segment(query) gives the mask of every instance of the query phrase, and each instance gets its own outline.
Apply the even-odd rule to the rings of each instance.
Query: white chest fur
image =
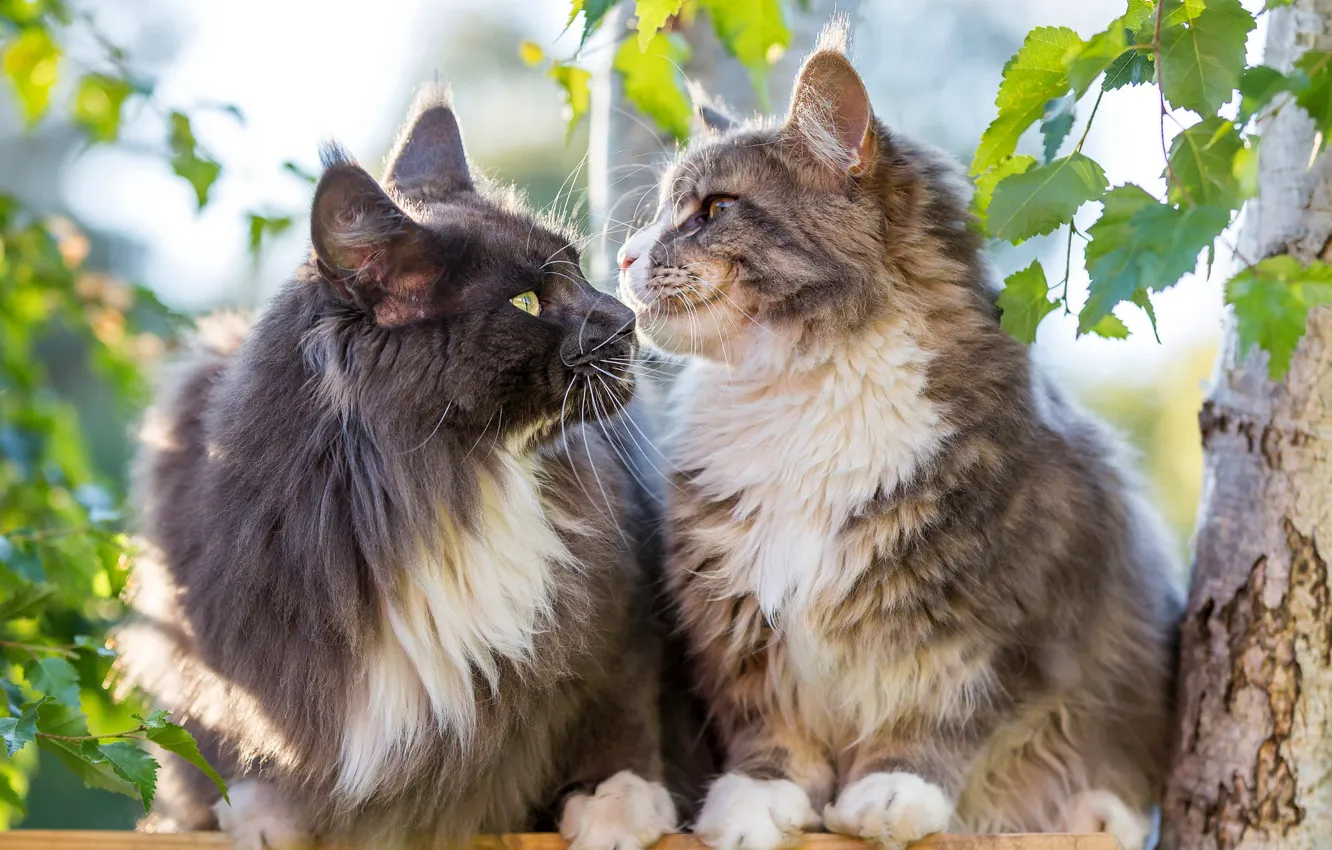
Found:
[[[918,693],[938,685],[934,675],[959,660],[846,656],[826,643],[806,613],[813,598],[847,592],[875,557],[871,546],[839,533],[856,511],[879,491],[888,492],[909,479],[940,447],[947,434],[937,406],[924,394],[928,353],[919,348],[899,323],[888,322],[814,362],[790,364],[768,362],[759,367],[694,364],[678,386],[680,417],[671,450],[677,468],[699,471],[693,481],[709,499],[735,499],[735,509],[727,520],[690,525],[686,532],[719,558],[723,594],[753,594],[786,645],[789,664],[799,691],[794,701],[807,725],[837,737],[858,736],[891,720]]]
[[[671,449],[677,468],[700,471],[694,482],[709,499],[738,499],[731,522],[696,530],[710,549],[723,555],[723,569],[734,593],[754,593],[769,620],[807,600],[813,592],[855,579],[872,553],[846,551],[837,534],[853,513],[880,489],[887,492],[911,477],[920,464],[938,449],[943,436],[939,411],[924,394],[926,355],[897,322],[887,322],[815,359],[805,356],[798,364],[754,356],[733,368],[700,362],[689,367],[678,388],[679,418]]]
[[[476,727],[475,673],[493,688],[499,676],[498,659],[523,661],[531,654],[534,636],[551,610],[553,562],[570,559],[569,552],[548,520],[540,496],[535,471],[529,461],[506,454],[497,476],[481,480],[481,520],[475,532],[462,532],[441,515],[439,539],[419,542],[416,561],[409,566],[395,599],[384,601],[385,621],[377,653],[367,658],[342,736],[340,790],[358,800],[371,792],[381,771],[391,768],[394,757],[409,751],[422,733],[439,729],[469,741]]]

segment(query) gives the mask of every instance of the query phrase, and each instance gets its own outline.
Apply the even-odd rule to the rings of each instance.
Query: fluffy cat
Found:
[[[967,211],[970,188],[952,160],[889,131],[874,118],[866,89],[845,55],[846,23],[832,25],[802,68],[784,121],[733,124],[711,105],[699,113],[717,127],[692,141],[660,182],[658,217],[621,252],[621,296],[638,314],[641,339],[688,359],[674,393],[666,567],[692,654],[697,688],[710,706],[724,751],[724,774],[710,788],[694,830],[715,849],[770,850],[819,825],[895,848],[937,831],[1109,831],[1128,847],[1143,846],[1166,766],[1175,626],[1182,600],[1170,545],[1108,432],[1043,379],[1024,347],[1001,330],[991,276]]]
[[[328,148],[312,211],[312,255],[252,327],[197,353],[145,423],[138,487],[144,554],[136,581],[136,618],[118,634],[123,677],[184,720],[231,785],[229,806],[200,774],[169,758],[155,808],[157,828],[226,829],[241,846],[279,848],[322,839],[354,846],[440,846],[481,831],[523,831],[554,820],[577,849],[643,848],[676,825],[674,802],[660,782],[657,701],[660,643],[648,616],[648,581],[632,523],[633,484],[610,421],[630,401],[633,314],[583,280],[572,238],[530,214],[512,193],[474,182],[446,94],[431,89],[420,98],[392,154],[383,187],[338,149]]]

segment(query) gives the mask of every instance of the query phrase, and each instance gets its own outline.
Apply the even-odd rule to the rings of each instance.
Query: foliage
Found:
[[[1328,302],[1332,268],[1319,260],[1306,268],[1287,256],[1255,262],[1240,255],[1225,232],[1257,187],[1259,129],[1272,113],[1283,108],[1304,108],[1324,133],[1332,129],[1332,54],[1309,50],[1290,74],[1246,63],[1246,42],[1256,20],[1237,0],[1128,0],[1124,14],[1086,40],[1067,28],[1037,27],[1005,67],[996,102],[999,113],[982,137],[970,168],[978,186],[972,209],[988,236],[1014,243],[1067,226],[1069,251],[1075,234],[1086,238],[1084,254],[1091,285],[1087,299],[1078,311],[1078,332],[1123,337],[1128,330],[1112,311],[1126,302],[1146,311],[1155,328],[1151,297],[1195,270],[1202,253],[1212,257],[1218,249],[1234,252],[1245,265],[1226,288],[1226,300],[1235,310],[1241,343],[1265,349],[1272,378],[1281,378],[1302,335],[1309,307]],[[1162,199],[1131,183],[1111,188],[1099,166],[1081,153],[1102,98],[1122,87],[1157,84],[1166,192]],[[1001,306],[1016,313],[1003,322],[1019,339],[1032,340],[1037,322],[1057,306],[1070,313],[1067,279],[1049,284],[1037,266],[1011,274]],[[1067,157],[1056,156],[1072,129],[1077,102],[1091,91],[1101,79],[1080,137]],[[1044,141],[1045,164],[1015,153],[1020,137],[1039,121]],[[1074,230],[1074,214],[1087,203],[1101,204],[1100,218],[1083,235]],[[1167,120],[1183,128],[1166,147]],[[1186,126],[1185,109],[1199,118]]]
[[[580,66],[583,51],[615,6],[631,6],[633,31],[609,46],[615,50],[612,65],[622,82],[626,99],[665,134],[681,141],[689,134],[691,111],[681,68],[691,52],[685,34],[690,32],[699,13],[706,14],[719,41],[748,71],[761,105],[768,107],[767,70],[789,47],[791,35],[786,25],[780,0],[572,0],[568,24],[570,28],[582,19],[577,55],[569,59],[549,58],[539,45],[526,40],[519,47],[520,56],[531,67],[545,67],[548,75],[560,87],[565,102],[570,134],[590,109],[590,73]]]
[[[1324,140],[1332,136],[1332,52],[1308,50],[1289,73],[1246,63],[1246,43],[1257,22],[1237,0],[1127,0],[1122,14],[1085,40],[1069,27],[1036,26],[1004,68],[996,99],[997,115],[980,138],[970,168],[977,187],[972,208],[979,228],[990,237],[1015,244],[1066,227],[1070,255],[1074,236],[1083,237],[1091,290],[1078,311],[1078,331],[1123,339],[1129,330],[1113,311],[1126,302],[1144,311],[1156,329],[1152,295],[1176,285],[1207,253],[1209,270],[1217,249],[1234,253],[1245,265],[1225,289],[1243,342],[1266,350],[1272,378],[1282,377],[1303,331],[1308,308],[1323,303],[1323,280],[1332,278],[1332,267],[1316,260],[1309,268],[1293,269],[1288,262],[1255,262],[1240,255],[1226,232],[1245,202],[1257,192],[1260,127],[1277,109],[1298,108],[1310,114]],[[707,12],[722,43],[750,70],[759,93],[765,95],[765,71],[791,41],[778,0],[635,0],[635,29],[617,46],[613,66],[622,78],[626,98],[668,134],[682,140],[689,129],[689,110],[679,70],[689,47],[666,30],[688,31],[698,12]],[[1102,98],[1124,88],[1149,85],[1158,89],[1166,196],[1160,199],[1134,184],[1113,185],[1101,166],[1082,152]],[[1072,313],[1068,290],[1069,257],[1062,280],[1049,282],[1038,263],[1008,277],[1004,326],[1029,342],[1042,318],[1057,309]],[[548,62],[551,75],[566,92],[572,128],[590,106],[589,80],[574,61],[547,60],[540,48],[527,42],[520,51],[533,66]],[[580,53],[614,7],[631,0],[572,0],[569,27],[581,20]],[[1101,204],[1100,219],[1083,234],[1074,229],[1074,216],[1087,204]],[[1042,160],[1017,152],[1020,141],[1032,127],[1040,128]],[[1072,150],[1062,157],[1085,98],[1092,103]],[[1182,128],[1167,148],[1165,128],[1168,121]],[[1269,0],[1260,15],[1290,4],[1285,0]]]
[[[14,196],[0,193],[0,687],[5,692],[0,702],[0,829],[18,821],[38,747],[63,761],[88,785],[140,797],[146,810],[155,792],[157,762],[141,745],[149,741],[198,765],[223,787],[185,730],[169,722],[164,711],[139,717],[134,700],[118,703],[107,690],[114,655],[105,633],[124,611],[120,600],[134,551],[122,528],[114,486],[101,478],[91,463],[86,432],[72,403],[57,391],[43,364],[43,350],[55,344],[83,351],[88,369],[102,380],[127,414],[147,397],[142,367],[159,354],[177,319],[147,291],[85,266],[90,241],[72,221],[37,215]],[[132,74],[123,51],[103,39],[91,18],[61,0],[0,3],[0,69],[28,126],[38,127],[68,89],[68,119],[83,129],[90,143],[115,143],[128,102],[156,109],[152,84]],[[164,158],[193,186],[200,208],[222,169],[198,144],[186,111],[165,111]],[[104,54],[70,61],[61,49],[78,27],[91,36]],[[252,221],[257,241],[286,227],[279,219]]]

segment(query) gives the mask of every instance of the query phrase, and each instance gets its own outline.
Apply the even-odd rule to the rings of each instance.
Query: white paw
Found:
[[[899,848],[932,834],[945,830],[951,818],[953,807],[942,788],[914,774],[905,772],[868,774],[842,790],[835,804],[827,806],[824,811],[824,823],[832,831],[873,841],[886,848]]]
[[[570,844],[571,850],[640,850],[649,846],[665,833],[675,831],[677,824],[677,814],[669,792],[660,783],[648,781],[629,771],[621,771],[598,785],[594,795],[578,794],[567,799],[560,823],[560,833]]]
[[[741,774],[732,773],[723,776],[712,784],[693,832],[714,850],[771,850],[796,844],[804,830],[818,826],[819,820],[805,791],[797,784],[788,780],[757,780]]]
[[[228,835],[237,850],[299,850],[312,846],[311,837],[306,833],[277,790],[270,784],[255,780],[240,780],[228,784],[229,803],[220,799],[213,807],[220,829]]]
[[[1150,817],[1134,812],[1114,793],[1102,790],[1092,790],[1077,794],[1068,802],[1068,831],[1074,833],[1108,833],[1113,836],[1124,850],[1144,850],[1153,831]]]

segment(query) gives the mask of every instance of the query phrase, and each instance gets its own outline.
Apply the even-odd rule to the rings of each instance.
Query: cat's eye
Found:
[[[532,291],[528,291],[511,298],[509,302],[519,309],[528,314],[534,316],[539,316],[541,311],[540,303],[536,294]]]
[[[736,203],[736,198],[727,196],[716,196],[711,199],[708,205],[708,217],[711,218],[717,216],[722,211],[730,207]]]

